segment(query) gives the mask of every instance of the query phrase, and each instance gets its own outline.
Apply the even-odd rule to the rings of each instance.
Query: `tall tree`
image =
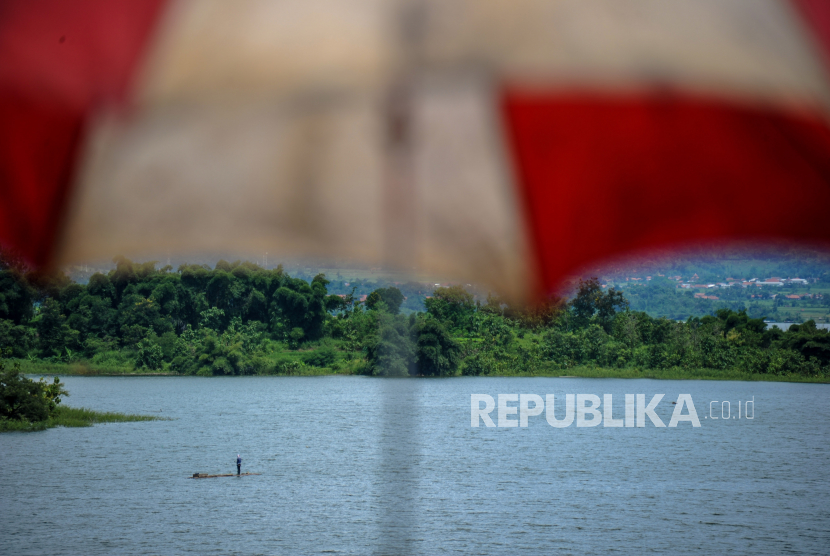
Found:
[[[387,311],[391,314],[395,315],[399,314],[400,307],[404,300],[404,295],[397,287],[389,287],[387,288],[380,288],[373,291],[367,298],[365,303],[368,309],[375,309],[381,301],[384,303]]]
[[[578,328],[583,328],[593,321],[600,325],[608,333],[612,332],[613,320],[616,312],[627,308],[628,304],[622,292],[611,287],[604,293],[598,278],[593,277],[586,280],[580,280],[577,294],[570,304],[574,325]]]
[[[431,317],[416,323],[413,332],[416,339],[415,344],[415,357],[418,373],[427,376],[450,376],[456,374],[460,360],[460,348],[441,323]]]

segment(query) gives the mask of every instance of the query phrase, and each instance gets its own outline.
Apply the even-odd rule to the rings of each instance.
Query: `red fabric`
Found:
[[[96,0],[8,0],[0,4],[0,244],[16,249],[31,262],[41,265],[48,261],[61,220],[77,150],[82,135],[85,118],[95,105],[122,101],[130,83],[130,78],[165,0],[134,0],[124,1]]]
[[[548,94],[511,91],[504,94],[503,109],[536,254],[543,288],[551,292],[567,278],[589,265],[626,253],[704,240],[756,238],[788,238],[821,242],[830,241],[830,129],[819,119],[773,112],[712,100],[667,95],[619,97],[584,94]]]
[[[816,44],[822,49],[824,57],[825,64],[830,72],[830,1],[826,0],[792,0],[796,6],[801,12],[812,31],[816,40]]]

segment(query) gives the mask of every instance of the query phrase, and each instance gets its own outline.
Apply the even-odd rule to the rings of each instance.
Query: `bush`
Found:
[[[480,353],[464,358],[461,367],[461,374],[464,376],[480,376],[492,374],[496,369],[496,363],[493,357]]]
[[[103,339],[93,336],[86,339],[83,346],[84,353],[89,357],[94,358],[101,354],[106,352],[117,353],[118,344],[116,339],[107,337]]]
[[[778,375],[795,374],[801,372],[804,359],[799,353],[793,350],[785,349],[779,349],[774,351],[770,354],[768,368],[769,373]]]
[[[578,352],[577,346],[578,342],[573,333],[553,330],[544,337],[544,353],[548,360],[554,363],[557,368],[568,368],[574,365],[576,356]]]
[[[320,368],[328,367],[332,367],[337,360],[337,351],[332,347],[328,345],[325,345],[315,350],[301,354],[302,361],[307,365]]]
[[[300,327],[292,328],[288,335],[290,349],[297,349],[302,341],[305,335],[304,330]]]
[[[600,357],[600,363],[605,366],[620,368],[624,368],[631,359],[632,355],[631,351],[624,343],[615,341],[610,341],[603,345]]]
[[[140,366],[152,370],[158,370],[161,366],[163,355],[162,348],[157,344],[153,343],[148,340],[141,340],[137,346],[138,350],[137,363]]]
[[[221,309],[214,307],[212,307],[200,313],[200,327],[219,331],[225,318],[225,312]]]
[[[257,356],[249,359],[246,370],[250,370],[245,374],[254,374],[261,375],[272,374],[274,366],[272,362],[263,356]]]
[[[733,368],[737,361],[735,350],[733,350],[727,340],[710,337],[704,339],[701,343],[701,350],[703,357],[703,366],[709,368],[723,370]]]
[[[184,355],[175,356],[171,364],[171,370],[180,374],[196,374],[198,370],[198,366],[195,360],[191,357]]]
[[[15,325],[13,321],[9,320],[0,319],[0,354],[5,350],[10,350],[11,357],[25,358],[28,352],[34,347],[36,339],[34,332],[31,328],[19,325]]]
[[[52,383],[48,383],[41,378],[39,382],[27,378],[21,374],[19,364],[15,363],[11,368],[7,368],[7,364],[0,359],[0,419],[34,422],[46,420],[61,401],[61,396],[68,395],[57,376]]]
[[[300,374],[305,369],[306,365],[301,361],[294,359],[284,359],[279,361],[275,367],[276,371],[281,374],[293,375],[294,374]]]

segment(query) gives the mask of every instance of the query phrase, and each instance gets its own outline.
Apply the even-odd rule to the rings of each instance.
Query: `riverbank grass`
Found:
[[[788,382],[817,383],[830,383],[830,376],[825,375],[809,376],[797,374],[786,374],[780,375],[753,373],[733,369],[721,370],[705,368],[688,368],[674,367],[666,369],[619,368],[609,368],[590,366],[577,366],[565,369],[547,368],[543,367],[532,372],[496,375],[489,376],[532,376],[555,377],[592,378],[642,378],[666,380],[718,380],[741,381]]]
[[[66,427],[86,427],[101,423],[145,421],[168,420],[162,417],[143,415],[133,415],[114,412],[99,412],[84,408],[76,408],[65,406],[58,406],[47,420],[35,422],[31,422],[15,420],[0,419],[0,432],[33,432],[61,426]]]
[[[586,365],[564,368],[546,361],[523,372],[501,372],[483,376],[515,376],[605,378],[644,378],[670,380],[713,380],[824,383],[830,382],[830,375],[824,374],[817,375],[753,373],[734,369],[724,369],[671,367],[664,369],[649,369],[633,367],[613,368]],[[261,376],[313,376],[336,375],[367,375],[367,364],[364,358],[341,359],[333,363],[331,367],[316,367],[302,362],[310,351],[284,351],[272,356],[264,372],[256,373]],[[164,370],[154,371],[125,367],[94,365],[87,362],[65,363],[19,360],[21,372],[28,375],[47,376],[188,376]],[[286,364],[297,361],[297,365]]]
[[[130,364],[119,365],[107,363],[100,364],[88,361],[81,361],[69,363],[38,360],[16,360],[20,365],[20,371],[25,375],[81,376],[162,376],[176,374],[165,370],[154,371],[138,368]]]

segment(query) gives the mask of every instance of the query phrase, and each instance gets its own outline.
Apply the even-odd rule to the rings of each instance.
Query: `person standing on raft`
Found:
[[[237,475],[240,475],[241,471],[241,465],[242,459],[240,455],[238,453],[236,462],[237,466]]]

